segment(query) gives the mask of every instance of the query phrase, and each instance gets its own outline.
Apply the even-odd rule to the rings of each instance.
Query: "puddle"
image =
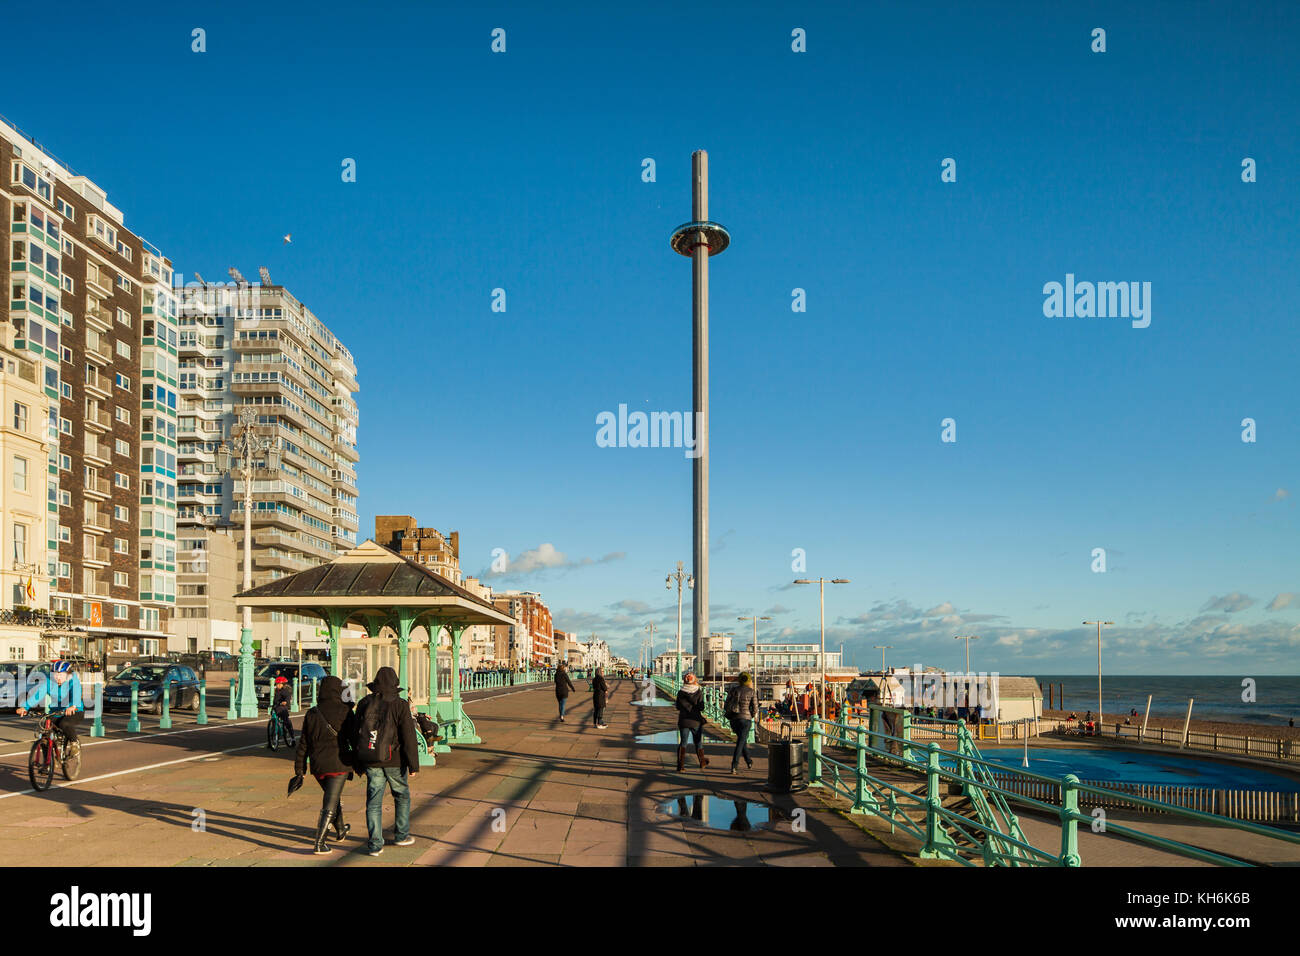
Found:
[[[675,729],[653,733],[637,735],[636,743],[655,745],[678,746],[680,742],[679,732]],[[734,744],[734,741],[715,738],[705,733],[702,738],[703,743],[725,743]],[[693,741],[688,736],[688,748],[693,750]]]
[[[630,702],[634,705],[664,707],[673,706],[673,702],[662,699],[644,700],[637,699]]]
[[[765,804],[724,798],[709,794],[688,794],[660,803],[659,810],[663,814],[695,823],[711,829],[735,831],[745,831],[768,828],[789,819],[789,815],[779,808]]]

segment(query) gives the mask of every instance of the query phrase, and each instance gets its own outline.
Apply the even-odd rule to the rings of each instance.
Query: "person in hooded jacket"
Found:
[[[342,700],[343,684],[339,677],[329,676],[322,680],[318,688],[318,703],[306,713],[298,739],[294,770],[295,776],[300,778],[310,771],[322,789],[322,803],[315,840],[314,854],[326,854],[332,851],[326,842],[327,829],[333,824],[335,841],[343,841],[351,826],[344,823],[341,797],[346,781],[352,777],[351,741],[355,732],[352,705]]]
[[[576,689],[568,673],[567,665],[561,661],[556,671],[554,680],[560,721],[564,723],[567,698]]]
[[[604,729],[608,726],[604,723],[604,714],[607,704],[609,687],[604,675],[603,667],[597,667],[592,682],[594,717],[595,728]]]
[[[679,745],[677,751],[677,772],[683,771],[688,736],[693,738],[695,750],[701,769],[707,768],[708,762],[702,750],[702,736],[705,720],[703,709],[703,689],[698,683],[694,673],[687,673],[684,677],[684,683],[674,702],[678,713]]]
[[[386,707],[397,731],[397,744],[389,760],[363,765],[367,783],[366,815],[368,832],[367,850],[370,856],[379,856],[383,849],[383,797],[386,784],[392,791],[395,807],[394,845],[407,847],[415,842],[410,835],[410,791],[408,778],[418,773],[419,761],[417,733],[408,702],[401,697],[397,674],[393,668],[385,666],[377,671],[374,681],[367,685],[371,692],[358,704],[355,718],[357,728],[362,725],[371,707]]]

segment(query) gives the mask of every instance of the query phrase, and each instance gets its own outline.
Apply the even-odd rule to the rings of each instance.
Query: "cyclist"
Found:
[[[293,727],[290,716],[291,693],[288,678],[282,675],[275,678],[275,688],[273,702],[273,708],[285,727],[289,745],[293,746],[295,742]]]
[[[68,757],[79,755],[79,742],[77,736],[77,728],[84,715],[81,683],[70,662],[60,660],[52,664],[49,677],[41,676],[23,702],[16,709],[17,716],[21,717],[34,707],[39,706],[47,694],[51,698],[49,709],[51,715],[62,710],[62,715],[55,720],[54,724],[68,741]]]

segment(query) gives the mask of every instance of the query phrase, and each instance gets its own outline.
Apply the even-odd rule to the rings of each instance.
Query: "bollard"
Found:
[[[96,685],[95,708],[95,714],[94,719],[90,733],[90,737],[104,737],[105,733],[103,725],[103,700],[102,702],[104,684],[101,682]]]
[[[300,713],[300,702],[299,698],[300,692],[300,677],[295,675],[293,679],[291,713]]]
[[[818,718],[814,717],[809,720],[807,735],[808,739],[809,763],[809,770],[808,787],[821,787],[821,742],[818,724]]]
[[[204,676],[199,683],[199,705],[196,720],[196,725],[206,725],[208,721],[206,710],[206,679]]]
[[[312,683],[311,706],[316,708],[318,701],[318,688],[319,678],[313,678]]]
[[[170,714],[170,694],[171,682],[164,682],[161,690],[162,696],[162,705],[159,729],[163,730],[170,729],[172,725]]]
[[[138,681],[131,681],[130,716],[126,728],[128,732],[139,732],[141,728],[138,716]]]
[[[227,719],[232,720],[236,719],[237,715],[236,706],[237,695],[236,686],[236,679],[232,678],[229,682],[229,707]]]

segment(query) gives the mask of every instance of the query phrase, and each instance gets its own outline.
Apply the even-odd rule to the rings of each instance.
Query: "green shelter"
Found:
[[[441,738],[434,751],[448,751],[451,745],[481,743],[471,719],[463,712],[459,676],[461,635],[466,627],[479,624],[513,626],[516,622],[473,592],[369,539],[328,563],[274,580],[235,595],[237,607],[318,616],[328,628],[331,673],[347,682],[359,697],[380,666],[393,666],[409,701],[439,724]],[[444,628],[451,637],[450,657],[439,663],[439,637]],[[421,764],[434,764],[434,755],[426,752],[421,738]],[[365,637],[354,637],[347,625],[363,627]]]

